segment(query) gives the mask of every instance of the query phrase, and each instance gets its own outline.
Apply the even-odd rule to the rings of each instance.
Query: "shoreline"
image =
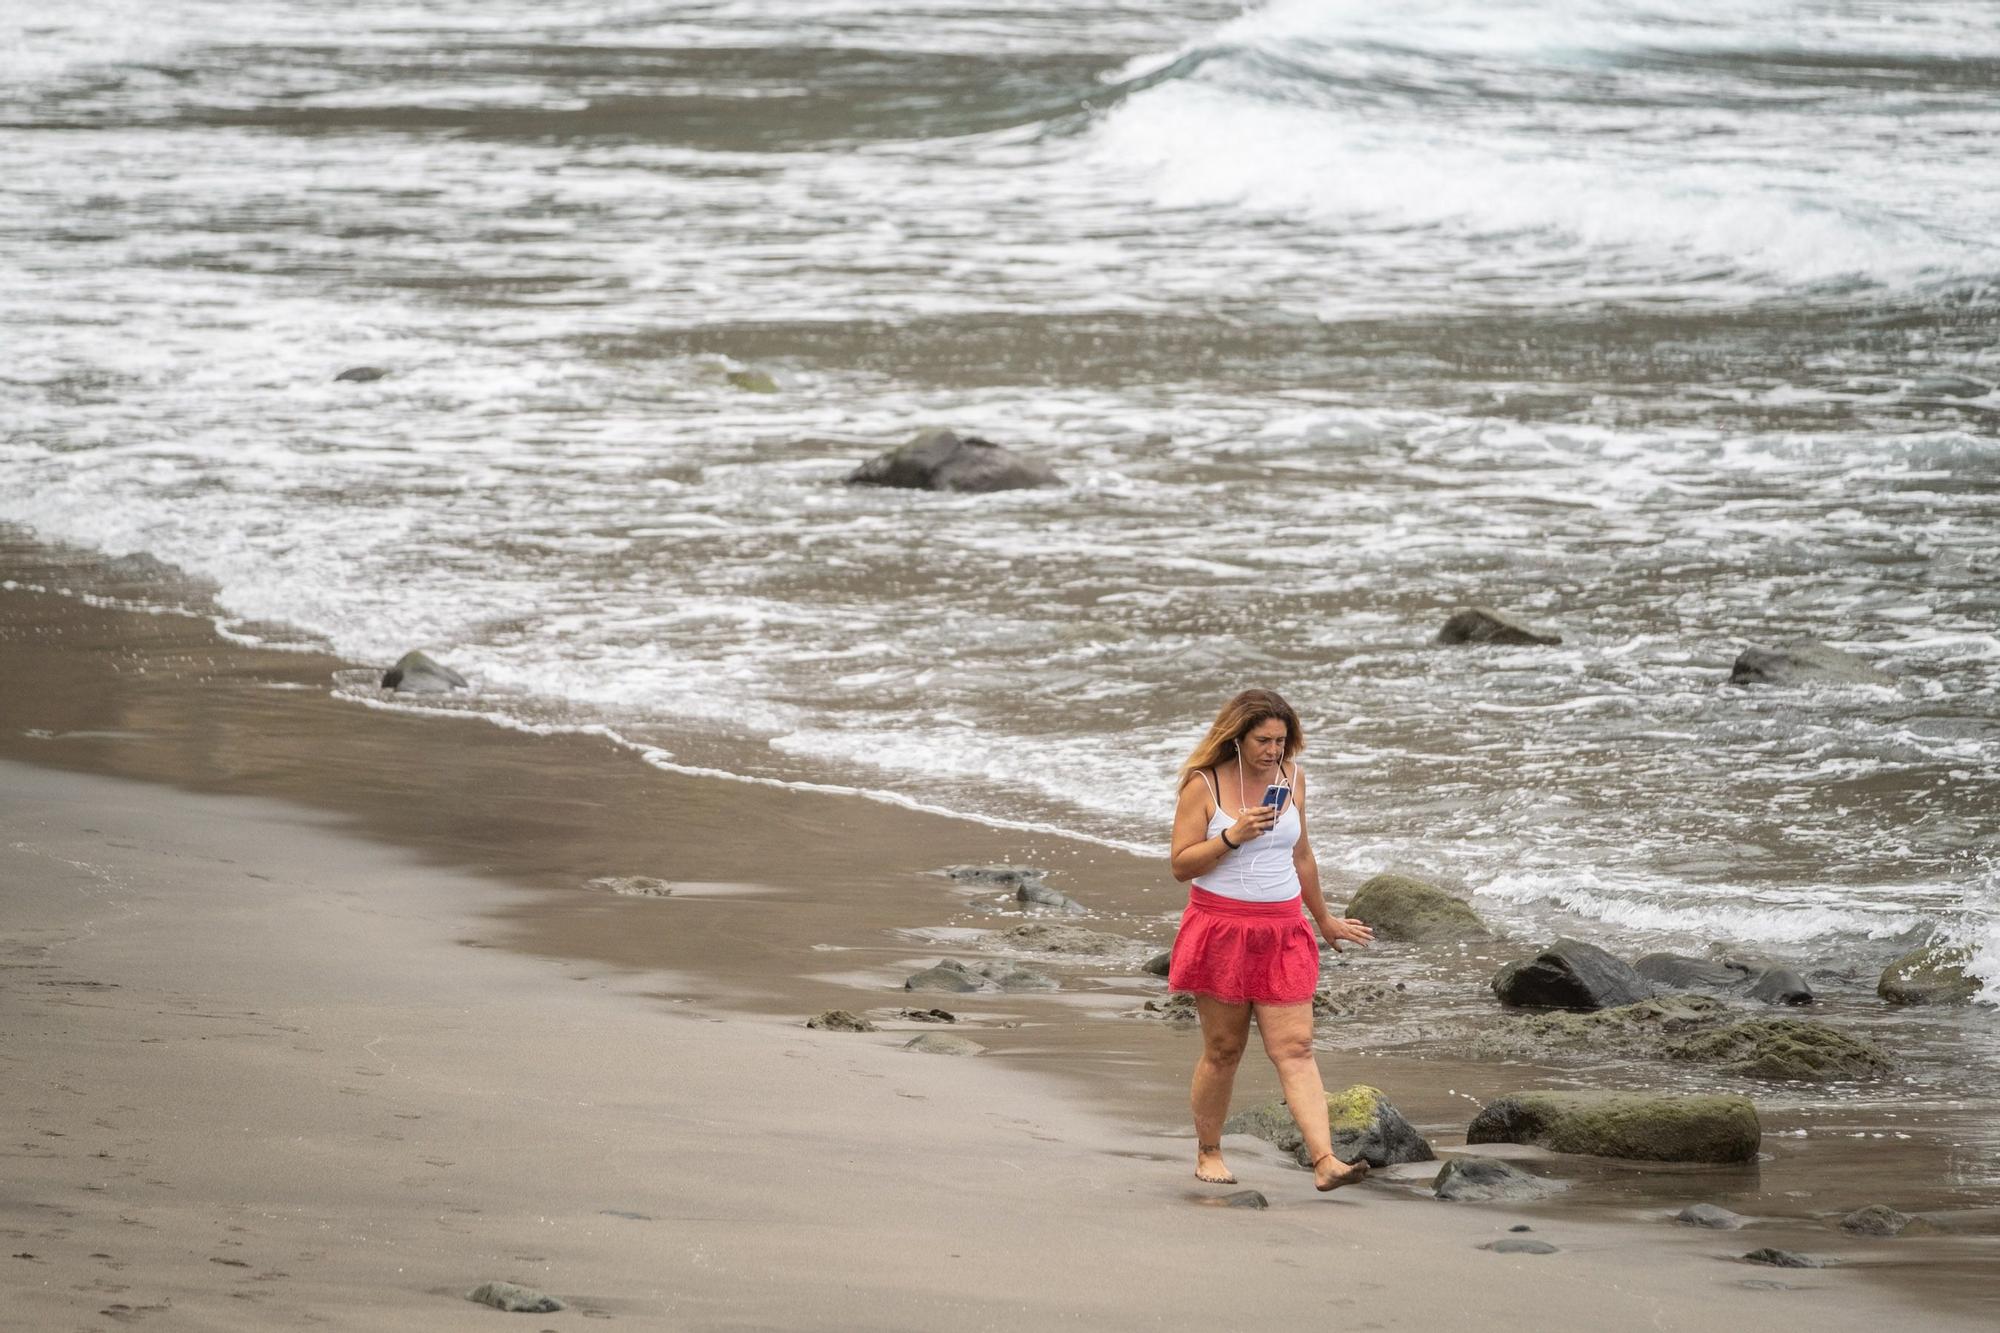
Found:
[[[667,1011],[728,1011],[716,1024],[832,1052],[845,1040],[897,1061],[917,1060],[874,1038],[803,1032],[798,1023],[820,1008],[899,1004],[894,978],[966,949],[924,921],[965,918],[969,899],[929,872],[952,862],[1016,861],[1047,867],[1129,933],[1159,929],[1179,907],[1161,868],[1124,853],[830,794],[758,788],[659,771],[586,736],[543,736],[342,703],[325,688],[340,663],[321,655],[227,644],[202,624],[17,591],[0,592],[0,658],[14,687],[0,704],[0,759],[175,788],[159,804],[274,801],[319,811],[344,845],[398,848],[416,879],[452,881],[450,940],[540,962],[614,993],[640,1027]],[[978,996],[967,1028],[997,1059],[920,1062],[928,1077],[1017,1082],[1005,1096],[1046,1110],[1125,1174],[1086,1170],[1093,1190],[1129,1190],[1164,1203],[1182,1200],[1184,1035],[1158,1023],[1102,1021],[1133,1008],[1135,992],[1100,976],[1055,996]],[[1665,1174],[1604,1171],[1598,1198],[1523,1209],[1538,1231],[1581,1229],[1585,1248],[1689,1254],[1808,1237],[1802,1248],[1860,1258],[1809,1280],[1840,1300],[1810,1316],[1835,1327],[1875,1299],[1953,1318],[2000,1298],[2000,1283],[1979,1279],[1990,1236],[1856,1243],[1801,1215],[1719,1241],[1662,1224],[1646,1181]],[[1342,1051],[1324,1060],[1330,1086],[1376,1081],[1443,1150],[1471,1113],[1461,1087],[1477,1064]],[[1764,1175],[1869,1172],[1869,1150],[1813,1141],[1807,1165],[1766,1122],[1767,1145],[1779,1155]],[[1297,1173],[1242,1143],[1231,1148],[1240,1174],[1271,1194],[1275,1212],[1299,1208]],[[1420,1246],[1464,1238],[1467,1215],[1499,1222],[1504,1206],[1426,1207],[1404,1240]],[[666,902],[586,890],[593,877],[666,877],[677,892]],[[1764,1270],[1725,1267],[1704,1286],[1714,1301],[1770,1301],[1780,1294],[1741,1287]],[[1264,1100],[1276,1083],[1246,1060],[1237,1106]],[[1941,1164],[1901,1145],[1881,1178]],[[1417,1208],[1419,1201],[1370,1187],[1369,1213]],[[429,960],[446,974],[482,950],[458,947]],[[1516,1087],[1587,1073],[1519,1068]],[[754,856],[729,834],[748,818],[760,829]],[[868,1145],[864,1119],[844,1126],[859,1144],[834,1136],[846,1151]],[[1725,1181],[1700,1174],[1706,1192],[1686,1199],[1725,1196]],[[63,780],[17,778],[31,793]]]

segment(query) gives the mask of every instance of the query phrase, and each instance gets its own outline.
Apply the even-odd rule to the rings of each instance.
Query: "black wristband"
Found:
[[[1227,829],[1223,829],[1218,835],[1229,850],[1235,850],[1240,849],[1240,844],[1231,841],[1228,835]]]

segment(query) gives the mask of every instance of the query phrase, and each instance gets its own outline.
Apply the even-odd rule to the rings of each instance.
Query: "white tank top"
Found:
[[[1302,886],[1292,857],[1303,828],[1295,800],[1289,799],[1272,829],[1262,836],[1243,843],[1239,849],[1226,852],[1216,867],[1199,878],[1195,886],[1208,892],[1238,900],[1257,902],[1282,902],[1301,896]],[[1205,770],[1200,773],[1218,807],[1209,822],[1208,834],[1211,839],[1235,823],[1235,818],[1224,814],[1216,787]],[[1296,766],[1291,780],[1296,791]]]

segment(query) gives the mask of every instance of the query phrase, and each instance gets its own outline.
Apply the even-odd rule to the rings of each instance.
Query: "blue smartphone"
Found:
[[[1289,786],[1274,784],[1267,787],[1262,799],[1261,805],[1274,807],[1281,813],[1290,795]]]

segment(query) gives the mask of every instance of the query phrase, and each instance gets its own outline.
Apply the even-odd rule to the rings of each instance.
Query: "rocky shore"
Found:
[[[1046,1223],[1036,1194],[1008,1194],[1019,1167],[1085,1142],[1168,1213],[1193,1215],[1181,1101],[1193,1037],[1182,1005],[1148,967],[1170,941],[1179,898],[1156,866],[1106,850],[804,792],[760,792],[648,770],[586,736],[519,736],[463,719],[358,710],[325,691],[340,662],[218,643],[200,620],[140,615],[55,594],[45,554],[19,551],[0,606],[9,679],[33,684],[0,701],[0,758],[324,811],[381,846],[410,848],[438,873],[478,874],[516,888],[461,886],[438,946],[475,961],[484,949],[581,980],[678,1044],[714,1029],[658,1072],[687,1079],[682,1113],[713,1116],[697,1067],[729,1046],[879,1075],[912,1142],[934,1132],[923,1099],[951,1101],[966,1127],[994,1125],[1007,1168],[984,1184],[1023,1231],[992,1233],[1025,1253]],[[1246,1060],[1230,1151],[1266,1210],[1305,1209],[1344,1244],[1413,1244],[1439,1261],[1490,1243],[1509,1264],[1568,1263],[1579,1250],[1617,1253],[1621,1278],[1739,1310],[1746,1254],[1763,1247],[1834,1265],[1839,1300],[1781,1292],[1830,1328],[1917,1309],[1948,1327],[1984,1298],[1993,1203],[1950,1165],[1973,1117],[1884,1108],[1935,1053],[1898,1037],[1912,1016],[1954,1012],[1953,958],[1928,947],[1863,988],[1722,945],[1713,957],[1624,958],[1579,941],[1516,938],[1458,894],[1404,876],[1380,876],[1338,892],[1384,939],[1368,956],[1329,957],[1316,1010],[1341,1150],[1381,1167],[1362,1194],[1367,1241],[1309,1198],[1268,1073]],[[413,1327],[426,1303],[500,1283],[602,1311],[623,1277],[565,1245],[559,1264],[427,1266],[434,1294],[400,1293]],[[772,850],[752,864],[685,834],[690,822],[749,817]],[[1024,1140],[959,1095],[975,1085],[988,1107],[1042,1105],[1053,1088],[1097,1129],[1040,1114]],[[524,1072],[556,1051],[528,1021],[478,1056],[544,1087]],[[325,902],[388,890],[413,871],[338,869]],[[842,1109],[825,1131],[847,1148],[879,1140],[881,1106]],[[608,1194],[578,1217],[638,1212],[662,1226],[675,1205],[657,1194],[637,1208]],[[735,1235],[745,1243],[785,1210],[760,1183]],[[1124,1214],[1091,1217],[1105,1240],[1136,1226],[1160,1256],[1176,1245]],[[1754,1229],[1756,1243],[1709,1243],[1728,1229],[1674,1221],[1688,1209]],[[736,1158],[706,1187],[724,1193],[762,1172]],[[1888,1256],[1954,1275],[1948,1284],[1906,1282]],[[520,1250],[480,1223],[484,1255]],[[902,1225],[869,1221],[859,1233],[876,1246]],[[512,1188],[481,1176],[485,1207]],[[1111,1169],[1062,1160],[1079,1181]],[[207,1300],[183,1282],[176,1301]]]

